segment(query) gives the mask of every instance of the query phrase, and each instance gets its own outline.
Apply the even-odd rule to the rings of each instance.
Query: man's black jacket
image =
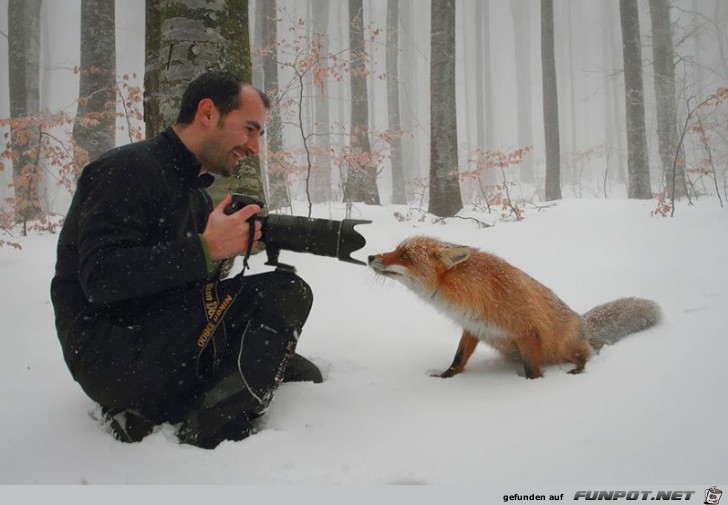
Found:
[[[55,312],[57,330],[66,361],[72,372],[75,359],[81,354],[88,340],[94,338],[93,329],[101,318],[115,325],[133,326],[142,323],[151,309],[164,295],[206,281],[208,271],[200,236],[210,210],[209,196],[197,186],[200,164],[170,127],[156,137],[112,150],[87,166],[83,171],[59,238],[56,269],[51,285],[51,297]]]

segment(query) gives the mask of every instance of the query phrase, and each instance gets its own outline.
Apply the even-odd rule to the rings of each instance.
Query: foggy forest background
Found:
[[[653,198],[655,215],[672,215],[677,200],[719,199],[722,206],[728,193],[728,85],[728,3],[721,0],[429,0],[159,0],[0,0],[0,214],[0,245],[13,245],[12,237],[30,230],[53,231],[62,218],[82,167],[107,149],[156,134],[174,121],[184,85],[204,70],[225,69],[241,75],[269,94],[273,102],[261,155],[241,165],[238,178],[215,181],[213,198],[233,190],[264,197],[272,209],[306,214],[317,203],[338,202],[404,206],[411,211],[452,217],[465,207],[492,212],[504,219],[522,219],[524,211],[563,198]]]

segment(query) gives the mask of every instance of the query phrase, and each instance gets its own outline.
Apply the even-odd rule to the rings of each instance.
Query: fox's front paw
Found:
[[[430,374],[431,377],[448,378],[452,377],[458,373],[458,372],[453,369],[454,368],[450,368],[441,373],[434,373]]]

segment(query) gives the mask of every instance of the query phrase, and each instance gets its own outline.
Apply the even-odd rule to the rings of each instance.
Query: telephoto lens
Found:
[[[262,240],[268,247],[325,256],[334,257],[342,261],[364,265],[365,263],[350,257],[351,253],[363,247],[366,243],[366,239],[353,228],[357,225],[371,223],[371,221],[347,219],[340,221],[275,214],[271,214],[263,219]]]
[[[355,225],[372,223],[368,220],[345,219],[342,221],[312,218],[279,214],[268,214],[270,215],[254,217],[261,221],[262,242],[265,244],[269,265],[279,265],[277,260],[280,250],[287,250],[337,258],[341,261],[367,266],[365,262],[352,258],[350,254],[366,245],[366,239],[354,229]],[[231,214],[250,204],[256,204],[263,209],[266,203],[246,195],[232,194],[232,204],[225,209],[225,214]]]

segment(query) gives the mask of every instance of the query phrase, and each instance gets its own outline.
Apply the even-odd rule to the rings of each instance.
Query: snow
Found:
[[[618,200],[565,200],[542,210],[528,209],[522,222],[501,221],[494,215],[462,212],[495,225],[480,229],[474,221],[455,220],[434,224],[431,217],[400,222],[393,215],[407,208],[355,206],[353,218],[371,219],[374,223],[358,226],[368,245],[353,254],[358,259],[393,248],[402,238],[424,234],[494,252],[537,278],[580,313],[616,297],[631,295],[654,299],[662,306],[666,319],[659,325],[606,348],[587,364],[586,373],[575,377],[566,373],[570,365],[545,367],[543,379],[526,381],[520,368],[479,345],[464,374],[445,380],[428,376],[450,365],[461,330],[398,283],[377,276],[367,268],[322,257],[283,251],[281,261],[294,264],[314,290],[316,302],[297,349],[322,367],[324,384],[283,384],[258,426],[259,433],[241,442],[225,442],[212,451],[177,444],[173,427],[165,424],[138,445],[117,443],[89,414],[93,406],[67,372],[55,334],[49,295],[57,235],[41,235],[15,239],[24,249],[0,248],[2,343],[0,358],[0,395],[4,401],[0,423],[0,484],[227,484],[332,486],[404,484],[454,485],[490,489],[495,498],[524,489],[547,489],[577,485],[581,487],[696,484],[698,493],[725,478],[725,459],[728,446],[726,382],[728,303],[728,211],[706,197],[693,206],[679,205],[674,218],[651,217],[654,201]],[[333,204],[315,208],[317,217],[342,219],[343,205]],[[251,259],[251,274],[267,270],[260,255]],[[481,495],[472,495],[480,502],[490,502]]]

